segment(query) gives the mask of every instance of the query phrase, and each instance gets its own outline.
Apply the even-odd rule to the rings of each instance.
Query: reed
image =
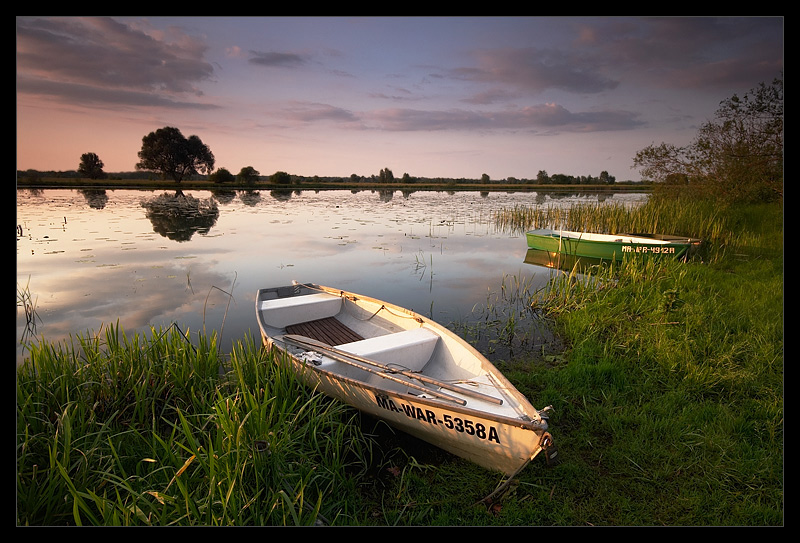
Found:
[[[24,343],[28,337],[35,336],[36,332],[36,323],[39,318],[36,308],[36,302],[31,295],[28,282],[23,288],[17,287],[17,306],[22,308],[25,318],[25,326],[21,337],[20,342]]]
[[[650,197],[644,204],[632,206],[620,203],[602,203],[580,204],[566,208],[553,206],[516,206],[495,212],[494,221],[498,228],[514,234],[521,234],[533,228],[549,228],[614,234],[640,232],[669,234],[704,239],[704,257],[721,260],[726,254],[757,251],[774,253],[782,250],[782,227],[773,223],[765,224],[762,220],[774,221],[775,214],[768,211],[769,205],[760,206],[756,205],[732,211],[714,201],[683,198]]]
[[[537,310],[536,300],[542,296],[542,289],[535,287],[534,278],[521,275],[503,274],[498,289],[487,291],[485,301],[474,305],[470,314],[450,323],[450,328],[492,359],[511,359],[517,354],[540,350],[550,351],[555,340],[552,333],[551,324],[546,315]]]

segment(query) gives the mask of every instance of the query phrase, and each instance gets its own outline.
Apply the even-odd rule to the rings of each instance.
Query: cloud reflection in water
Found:
[[[293,280],[325,284],[380,298],[417,311],[444,323],[466,317],[475,305],[486,302],[487,294],[500,288],[505,275],[535,278],[545,284],[550,271],[524,262],[527,248],[524,235],[504,232],[493,225],[492,214],[497,209],[522,205],[571,205],[576,202],[597,202],[597,196],[586,195],[554,200],[536,193],[324,191],[219,191],[84,191],[56,189],[17,191],[17,283],[22,288],[27,284],[41,319],[36,332],[50,342],[88,331],[97,332],[103,324],[118,323],[127,332],[149,332],[149,326],[166,327],[176,322],[182,330],[223,329],[222,349],[257,329],[253,312],[254,295],[257,288],[287,284]],[[617,195],[607,201],[644,200],[644,195]],[[25,318],[18,308],[17,337],[21,337]]]

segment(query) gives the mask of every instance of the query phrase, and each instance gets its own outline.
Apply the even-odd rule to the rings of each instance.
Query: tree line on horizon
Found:
[[[774,201],[783,199],[784,96],[783,73],[769,85],[763,83],[740,98],[735,94],[721,103],[714,120],[701,125],[695,140],[687,146],[680,147],[670,144],[651,145],[639,151],[634,158],[634,166],[639,167],[646,183],[657,183],[667,186],[681,186],[692,190],[697,194],[732,201]],[[397,179],[389,168],[381,169],[377,175],[363,176],[352,174],[348,177],[303,177],[279,171],[269,176],[263,176],[251,166],[244,166],[236,176],[223,167],[214,171],[215,159],[210,149],[195,134],[185,138],[177,127],[163,127],[144,136],[135,172],[123,172],[112,176],[119,179],[152,179],[155,174],[175,181],[204,179],[221,184],[238,181],[250,184],[265,181],[281,185],[308,182],[403,184],[428,183],[459,185],[469,184],[586,185],[614,185],[616,178],[604,170],[598,177],[560,174],[549,175],[542,169],[534,179],[507,178],[495,181],[484,173],[478,179],[458,178],[417,178],[405,173]],[[77,171],[59,172],[17,171],[18,178],[50,177],[103,179],[110,176],[103,171],[104,164],[95,153],[84,153]]]
[[[471,184],[570,185],[588,185],[643,184],[647,181],[618,181],[604,170],[599,176],[586,175],[580,176],[561,174],[548,175],[546,171],[540,171],[534,179],[510,177],[502,179],[492,179],[485,173],[479,178],[414,177],[405,172],[402,177],[394,177],[388,168],[381,170],[378,174],[366,175],[352,174],[346,177],[338,176],[301,176],[279,171],[271,175],[263,175],[248,165],[235,175],[222,167],[209,174],[196,174],[188,176],[186,180],[206,180],[222,184],[238,181],[247,183],[268,182],[280,184],[288,184],[308,182],[317,183],[336,183],[423,184]],[[30,180],[45,178],[77,179],[84,178],[96,179],[135,180],[153,180],[163,176],[158,172],[140,170],[114,173],[96,172],[92,175],[87,175],[86,171],[80,168],[76,170],[57,171],[51,170],[17,170],[17,177]]]
[[[379,173],[368,177],[352,174],[346,178],[324,177],[316,176],[310,177],[294,176],[280,170],[265,178],[251,166],[244,166],[236,176],[224,167],[214,171],[215,158],[209,147],[195,134],[185,138],[177,127],[163,127],[143,137],[141,149],[138,154],[140,160],[136,165],[136,172],[121,173],[119,179],[152,179],[157,173],[163,179],[171,179],[177,183],[185,180],[207,180],[221,184],[238,181],[250,184],[265,180],[275,184],[284,185],[306,181],[321,182],[330,181],[356,183],[370,182],[383,184],[428,182],[450,184],[483,184],[500,183],[509,184],[608,185],[616,183],[615,177],[604,171],[597,177],[558,174],[551,177],[543,170],[539,171],[535,180],[510,178],[500,181],[494,181],[485,173],[478,179],[456,178],[416,178],[406,173],[397,179],[389,168],[381,169]],[[90,152],[81,155],[79,168],[73,172],[51,172],[53,177],[67,177],[97,179],[106,179],[110,176],[104,170],[104,164],[97,154]],[[36,172],[30,170],[22,174],[29,178],[38,176]]]

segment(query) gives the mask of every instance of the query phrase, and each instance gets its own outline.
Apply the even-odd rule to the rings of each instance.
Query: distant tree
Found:
[[[220,168],[216,170],[216,171],[209,175],[209,180],[215,183],[229,183],[234,182],[236,178],[230,171],[225,168]]]
[[[481,177],[481,183],[483,184],[487,184],[491,182],[490,177],[488,174],[484,173]]]
[[[564,174],[554,174],[549,177],[553,184],[561,185],[566,184],[572,184],[572,179],[568,176]]]
[[[285,184],[287,185],[291,183],[291,176],[286,172],[281,171],[277,171],[269,177],[271,182],[277,184]]]
[[[82,155],[78,171],[83,176],[85,176],[91,179],[105,179],[107,175],[103,170],[104,165],[96,153],[86,153]]]
[[[385,168],[380,170],[379,177],[379,182],[384,183],[390,183],[394,182],[394,177],[392,172],[389,168]]]
[[[214,168],[215,159],[208,146],[203,143],[197,135],[191,135],[187,140],[178,129],[173,127],[164,127],[143,137],[142,149],[138,154],[140,162],[136,164],[136,170],[147,170],[160,172],[163,178],[171,178],[178,183],[187,176],[203,173],[211,173]]]
[[[550,182],[550,178],[545,170],[541,170],[537,173],[537,177],[536,179],[537,183],[542,184],[546,184]]]
[[[237,179],[243,182],[248,183],[255,183],[259,179],[260,173],[251,166],[247,166],[242,168],[237,176]]]
[[[605,184],[614,184],[615,182],[615,177],[610,175],[607,171],[602,171],[599,179],[600,183]]]

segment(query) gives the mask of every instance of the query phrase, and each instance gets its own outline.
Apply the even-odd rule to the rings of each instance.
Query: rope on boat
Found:
[[[517,470],[504,481],[499,484],[494,491],[475,504],[475,505],[484,504],[488,504],[493,498],[502,493],[508,488],[511,483],[527,466],[540,452],[544,451],[547,458],[547,463],[552,465],[556,463],[555,459],[557,452],[551,435],[546,431],[541,437],[538,448]]]

